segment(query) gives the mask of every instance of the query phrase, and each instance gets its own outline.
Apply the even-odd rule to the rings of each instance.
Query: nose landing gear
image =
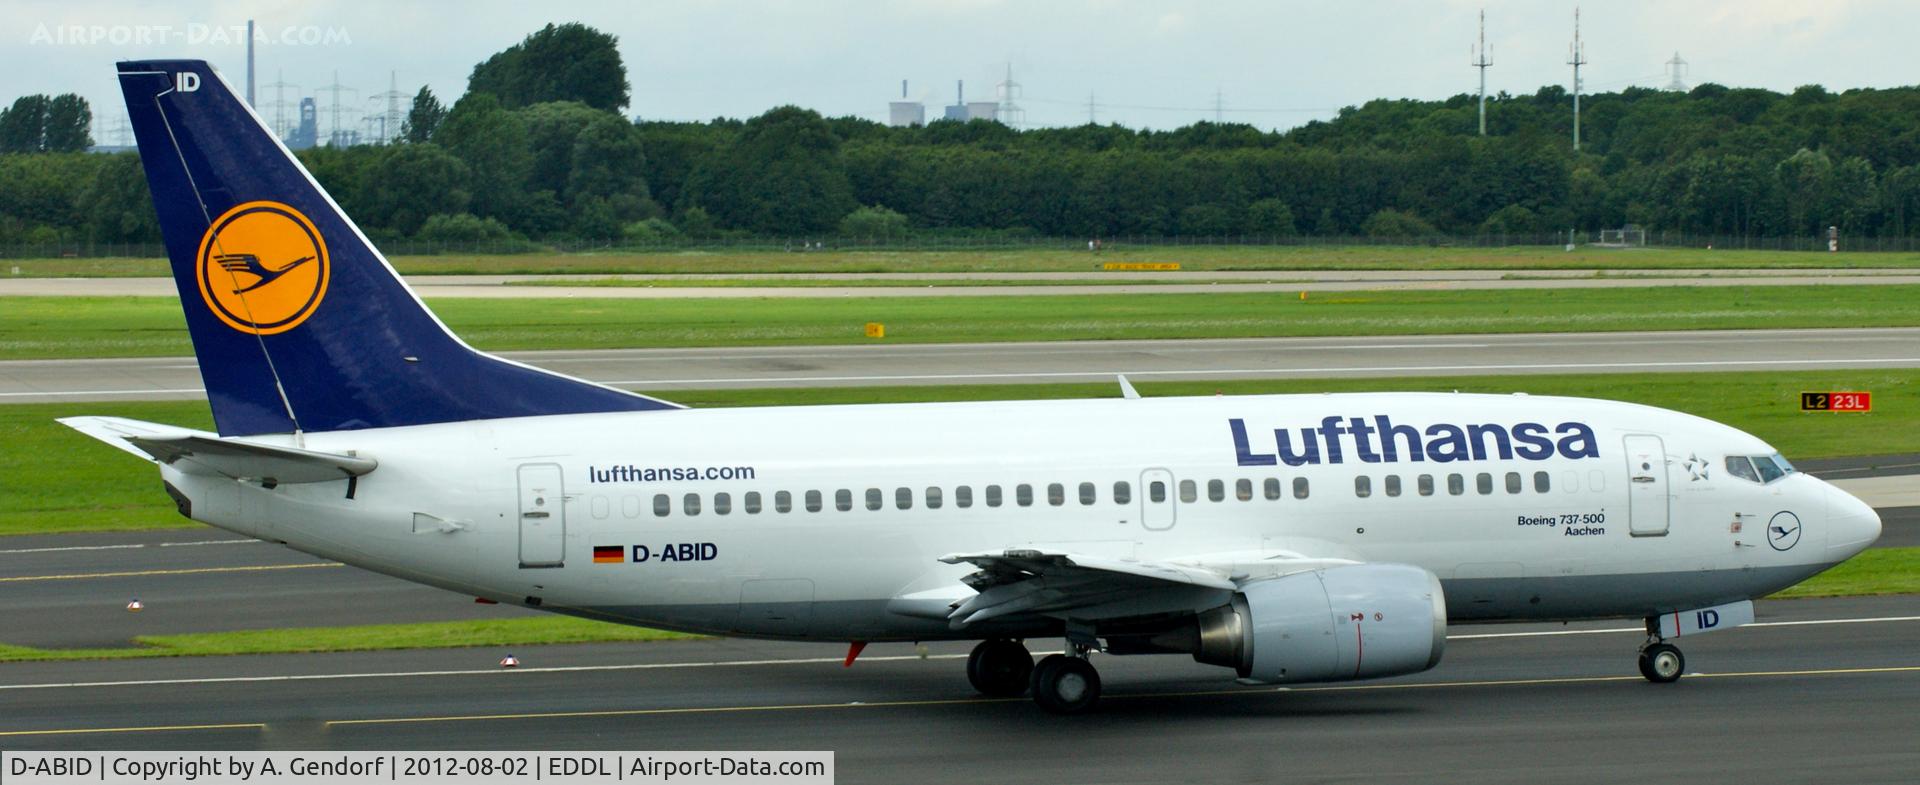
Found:
[[[1685,671],[1685,657],[1677,647],[1654,639],[1640,649],[1638,660],[1639,671],[1648,680],[1655,683],[1671,683],[1677,681]]]

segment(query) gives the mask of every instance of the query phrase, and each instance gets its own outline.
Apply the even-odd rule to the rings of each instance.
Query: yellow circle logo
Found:
[[[296,327],[312,314],[325,296],[331,267],[323,239],[307,217],[286,204],[269,201],[252,201],[235,206],[217,218],[201,240],[195,269],[200,293],[215,315],[235,330],[262,335],[278,334]]]

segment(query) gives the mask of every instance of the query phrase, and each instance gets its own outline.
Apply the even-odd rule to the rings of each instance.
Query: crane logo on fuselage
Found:
[[[1256,447],[1243,418],[1228,419],[1238,466],[1342,464],[1350,454],[1362,463],[1479,461],[1488,459],[1544,461],[1557,457],[1566,459],[1599,458],[1598,444],[1591,426],[1580,422],[1563,422],[1550,428],[1543,423],[1521,422],[1510,426],[1497,424],[1433,424],[1422,428],[1393,422],[1387,414],[1370,417],[1326,416],[1317,427],[1274,428],[1271,439],[1263,437]]]

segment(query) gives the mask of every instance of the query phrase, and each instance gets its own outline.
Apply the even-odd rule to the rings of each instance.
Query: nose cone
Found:
[[[1828,507],[1828,556],[1837,560],[1848,558],[1871,546],[1880,536],[1882,525],[1880,517],[1874,509],[1856,497],[1829,485],[1827,491]]]

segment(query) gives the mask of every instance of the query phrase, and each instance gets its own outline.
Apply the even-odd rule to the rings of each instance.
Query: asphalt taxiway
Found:
[[[1920,368],[1920,328],[1767,330],[1057,342],[970,344],[873,344],[834,346],[502,352],[502,356],[593,381],[650,392],[723,388],[1099,382],[1123,373],[1136,381],[1523,374]],[[204,398],[198,367],[191,357],[0,362],[0,403]]]
[[[839,666],[844,646],[725,641],[521,649],[522,669],[500,670],[495,649],[0,665],[0,745],[10,749],[338,749],[463,750],[832,749],[843,782],[1137,782],[1200,781],[1507,782],[1574,781],[1908,782],[1920,765],[1920,730],[1910,711],[1920,696],[1920,597],[1762,602],[1755,626],[1683,639],[1690,675],[1673,685],[1651,685],[1632,672],[1638,625],[1617,622],[1453,628],[1443,664],[1428,673],[1376,682],[1283,689],[1234,685],[1228,672],[1179,657],[1098,657],[1107,696],[1095,714],[1072,718],[1050,717],[1022,699],[992,700],[972,696],[961,674],[965,645],[875,645],[852,669]]]

